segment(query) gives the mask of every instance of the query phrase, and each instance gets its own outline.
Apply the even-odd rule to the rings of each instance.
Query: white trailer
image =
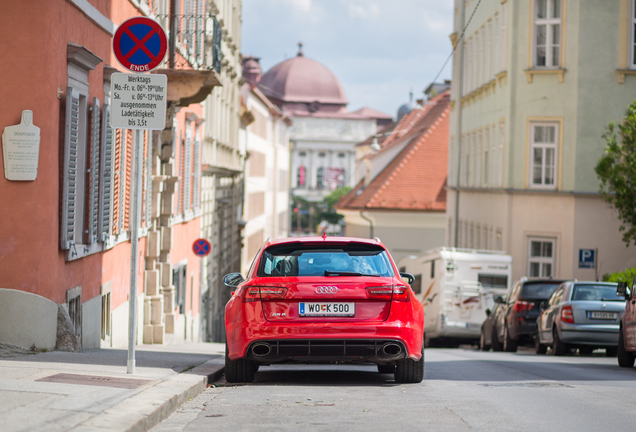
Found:
[[[403,258],[398,264],[400,271],[412,274],[415,278],[412,288],[423,305],[425,313],[425,340],[427,346],[457,346],[461,343],[473,343],[479,341],[481,325],[486,318],[486,309],[492,309],[494,305],[494,296],[505,296],[509,290],[511,278],[512,257],[500,251],[493,251],[451,248],[439,248],[426,252],[423,256]]]

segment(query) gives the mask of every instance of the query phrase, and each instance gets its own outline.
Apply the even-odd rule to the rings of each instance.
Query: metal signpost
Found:
[[[132,157],[133,163],[132,200],[130,220],[131,232],[131,270],[129,304],[129,331],[127,373],[131,374],[135,373],[135,350],[137,319],[137,288],[138,246],[141,204],[142,161],[143,143],[138,130],[161,130],[165,128],[167,89],[167,78],[164,74],[142,75],[138,73],[151,71],[163,61],[167,50],[167,40],[164,30],[156,21],[145,17],[136,17],[123,22],[117,29],[113,38],[113,53],[122,66],[133,73],[114,73],[111,78],[112,89],[111,128],[133,129],[133,146]]]

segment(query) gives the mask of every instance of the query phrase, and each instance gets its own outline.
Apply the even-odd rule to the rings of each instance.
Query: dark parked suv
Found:
[[[565,280],[543,279],[531,279],[524,277],[517,281],[513,287],[510,295],[506,301],[500,298],[495,299],[499,304],[488,319],[492,321],[492,325],[482,326],[482,333],[490,328],[490,334],[482,334],[485,346],[491,346],[494,351],[516,352],[518,345],[528,345],[533,344],[536,331],[536,320],[541,311],[541,303],[548,299],[556,289]]]

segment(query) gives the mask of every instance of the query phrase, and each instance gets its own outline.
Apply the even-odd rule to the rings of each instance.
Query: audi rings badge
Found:
[[[338,290],[338,287],[334,286],[319,286],[315,288],[315,292],[318,294],[336,294]]]

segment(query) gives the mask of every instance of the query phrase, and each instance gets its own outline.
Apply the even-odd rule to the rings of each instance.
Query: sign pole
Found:
[[[135,352],[137,321],[137,281],[138,259],[138,247],[140,216],[141,204],[140,200],[141,196],[141,158],[143,149],[141,142],[139,131],[136,129],[133,130],[133,158],[132,199],[131,212],[129,221],[131,236],[131,278],[129,300],[129,332],[128,351],[127,374],[135,374]]]

